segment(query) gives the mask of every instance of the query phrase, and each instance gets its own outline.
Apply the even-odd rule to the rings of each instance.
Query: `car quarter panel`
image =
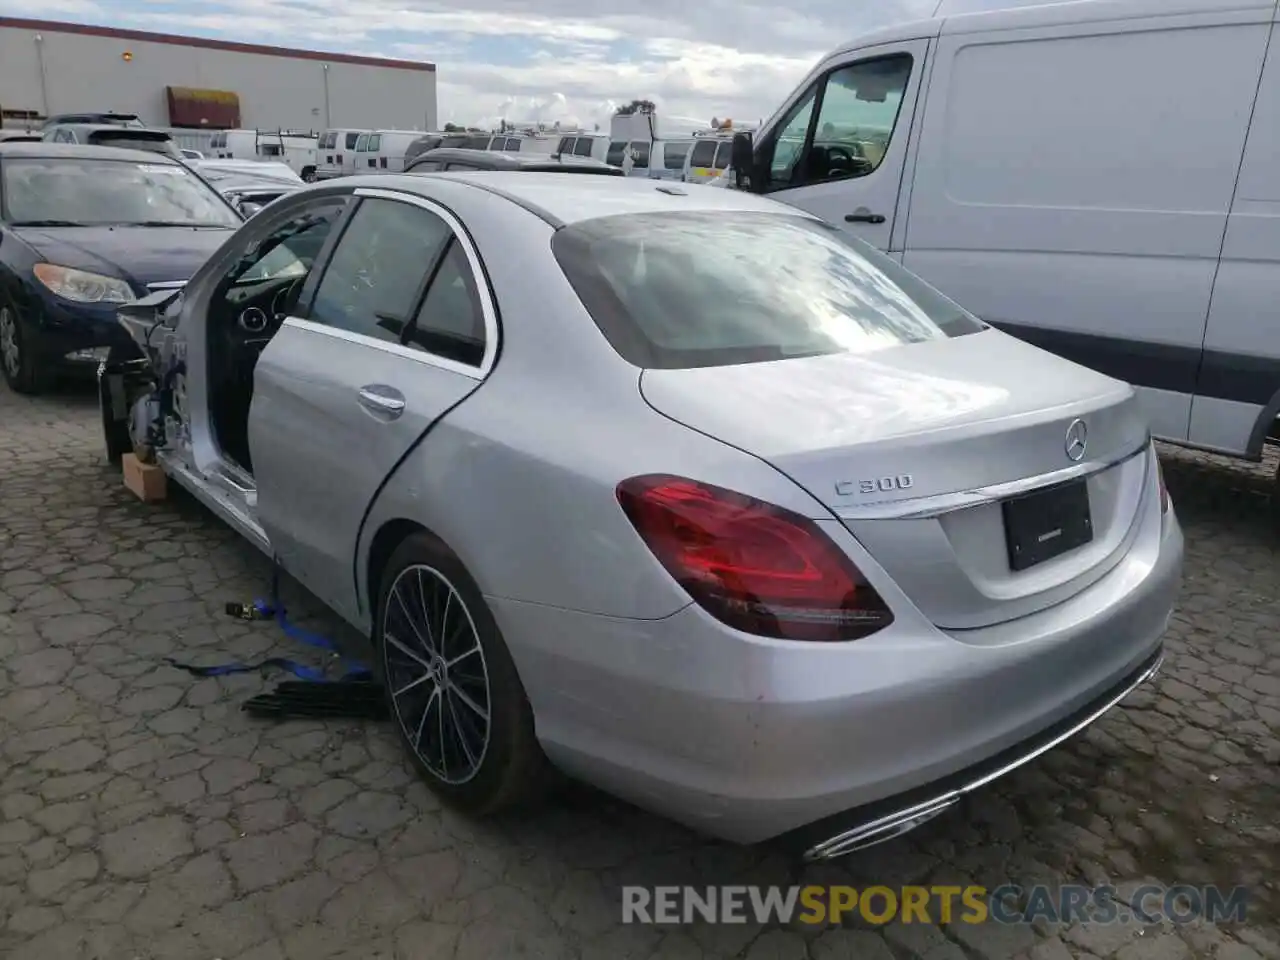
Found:
[[[366,629],[370,606],[367,571],[372,540],[383,525],[406,518],[420,523],[442,538],[459,556],[486,595],[623,618],[663,618],[691,602],[642,543],[616,501],[616,484],[627,477],[656,471],[685,475],[740,491],[812,517],[830,518],[830,513],[787,478],[757,458],[676,423],[649,408],[639,393],[639,369],[622,360],[600,333],[550,254],[551,225],[506,199],[462,181],[440,177],[423,186],[467,224],[482,255],[499,308],[502,340],[497,363],[484,385],[438,422],[387,482],[362,529],[355,570]]]

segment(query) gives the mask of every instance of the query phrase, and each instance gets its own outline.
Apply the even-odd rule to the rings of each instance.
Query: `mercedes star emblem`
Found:
[[[1085,454],[1087,443],[1087,424],[1081,419],[1076,419],[1068,427],[1065,440],[1065,450],[1067,458],[1074,462],[1081,461]]]

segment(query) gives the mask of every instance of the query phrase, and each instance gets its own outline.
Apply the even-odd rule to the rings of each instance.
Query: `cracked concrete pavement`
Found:
[[[1280,792],[1280,562],[1265,517],[1269,469],[1168,450],[1166,475],[1189,540],[1186,583],[1162,676],[1086,733],[908,837],[836,863],[804,869],[768,848],[742,849],[712,842],[584,788],[569,787],[544,808],[505,821],[473,823],[442,808],[408,770],[389,727],[370,722],[256,721],[239,711],[241,702],[276,679],[248,675],[200,681],[165,664],[163,658],[247,659],[271,652],[300,655],[272,624],[230,621],[222,607],[263,592],[269,572],[264,559],[185,495],[148,507],[131,498],[102,458],[95,400],[74,390],[31,401],[0,390],[0,956],[10,960],[431,960],[475,958],[748,958],[752,960],[929,960],[1113,958],[1117,960],[1280,960],[1279,836],[1276,799]],[[1114,883],[1126,890],[1144,879],[1166,884],[1248,884],[1254,893],[1243,925],[1022,927],[902,925],[833,930],[745,925],[646,927],[621,924],[621,884],[828,883]],[[314,601],[289,598],[306,623],[332,632],[336,620]]]

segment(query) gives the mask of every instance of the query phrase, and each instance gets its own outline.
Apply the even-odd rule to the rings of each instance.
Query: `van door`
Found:
[[[821,217],[886,251],[890,250],[911,125],[929,44],[925,39],[871,46],[842,57],[805,89],[782,118],[759,143],[756,160],[767,172],[760,191]]]
[[[1276,166],[1280,151],[1280,27],[1274,25],[1226,231],[1222,255],[1214,285],[1187,439],[1198,446],[1258,457],[1269,434],[1276,436],[1276,419],[1280,412],[1280,326],[1275,319],[1275,305],[1280,302],[1280,181]]]
[[[912,177],[903,264],[983,319],[1046,350],[1136,386],[1154,435],[1186,441],[1212,291],[1271,26],[1271,8],[1118,19],[1106,4],[1072,4],[1079,12],[1072,23],[1046,22],[1016,30],[944,27],[934,49]]]

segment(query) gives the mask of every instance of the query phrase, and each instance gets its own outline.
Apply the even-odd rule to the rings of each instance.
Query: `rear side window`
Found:
[[[557,231],[551,245],[559,264],[600,329],[623,358],[639,367],[667,369],[733,365],[848,352],[864,353],[916,342],[960,336],[986,329],[980,321],[869,245],[850,238],[834,227],[811,218],[779,214],[697,212],[609,216],[580,222]]]
[[[478,367],[483,361],[486,339],[483,315],[473,273],[464,251],[455,238],[452,243],[429,287],[407,338],[408,345],[462,364]]]
[[[690,165],[695,168],[704,168],[711,167],[715,157],[716,142],[707,140],[699,140],[692,150]]]
[[[350,150],[355,149],[359,139],[360,135],[355,133],[347,133],[345,136],[345,149]]]
[[[491,138],[482,136],[468,138],[462,146],[468,149],[487,150]]]
[[[573,150],[573,155],[588,157],[592,155],[593,141],[589,138],[579,138],[576,143]]]

